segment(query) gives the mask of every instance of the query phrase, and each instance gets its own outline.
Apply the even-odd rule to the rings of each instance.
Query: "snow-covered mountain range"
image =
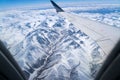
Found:
[[[1,11],[0,14],[0,38],[11,52],[14,57],[22,69],[26,77],[30,80],[93,80],[96,74],[101,66],[103,62],[103,60],[106,56],[106,54],[102,54],[102,51],[95,41],[93,40],[83,32],[82,31],[75,28],[75,26],[66,19],[63,17],[59,15],[52,9],[43,10],[35,9],[30,9],[28,10],[15,10]],[[83,8],[76,8],[74,7],[72,8],[69,7],[64,10],[70,11],[80,16],[90,18],[88,19],[99,21],[103,23],[108,23],[106,24],[111,25],[119,28],[120,26],[120,9],[117,8],[119,7],[114,7],[115,11],[111,8],[106,8],[102,7],[99,9],[91,10],[93,11],[86,9],[90,7],[88,7],[87,6],[85,10],[80,10]],[[105,8],[106,13],[101,13],[101,9],[103,12]]]

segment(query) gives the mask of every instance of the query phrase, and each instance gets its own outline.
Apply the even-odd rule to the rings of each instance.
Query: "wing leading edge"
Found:
[[[115,27],[114,27],[101,23],[87,19],[74,14],[69,13],[62,11],[58,11],[61,9],[55,2],[51,4],[55,7],[55,8],[57,12],[59,12],[58,14],[62,15],[64,17],[69,20],[69,21],[75,25],[75,27],[79,29],[85,33],[90,37],[97,42],[97,43],[101,48],[105,54],[106,54],[110,53],[120,39],[120,29]],[[54,2],[52,0],[50,1]]]

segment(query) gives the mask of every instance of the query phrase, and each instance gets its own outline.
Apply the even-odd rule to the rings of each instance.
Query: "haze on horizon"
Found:
[[[11,8],[24,7],[29,7],[32,6],[30,7],[39,6],[43,7],[46,6],[50,6],[50,0],[0,0],[0,10],[3,9]],[[64,0],[66,1],[62,0],[52,0],[58,3],[82,3],[80,4],[85,3],[92,3],[90,4],[94,3],[92,4],[96,3],[100,3],[107,4],[105,3],[110,4],[120,4],[120,1],[118,0]],[[47,5],[44,5],[45,4]]]

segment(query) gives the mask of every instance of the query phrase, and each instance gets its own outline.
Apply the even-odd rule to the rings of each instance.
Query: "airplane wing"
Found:
[[[120,39],[120,29],[115,27],[109,26],[109,25],[94,21],[90,20],[86,18],[81,17],[75,14],[65,12],[63,9],[58,6],[55,2],[51,0],[52,5],[53,5],[56,10],[56,12],[64,17],[74,25],[75,25],[75,27],[79,29],[85,33],[94,40],[96,41],[96,42],[101,48],[105,54],[106,54],[110,53]]]

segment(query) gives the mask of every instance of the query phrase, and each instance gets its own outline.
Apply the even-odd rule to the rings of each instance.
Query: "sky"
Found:
[[[0,9],[8,8],[17,7],[27,6],[39,4],[46,4],[50,4],[50,0],[0,0]],[[91,3],[94,2],[99,2],[106,3],[104,2],[111,3],[119,3],[120,5],[120,1],[118,0],[53,0],[56,2],[64,2],[68,3],[77,2],[86,2],[84,3],[91,2]],[[44,5],[40,5],[42,6]]]

